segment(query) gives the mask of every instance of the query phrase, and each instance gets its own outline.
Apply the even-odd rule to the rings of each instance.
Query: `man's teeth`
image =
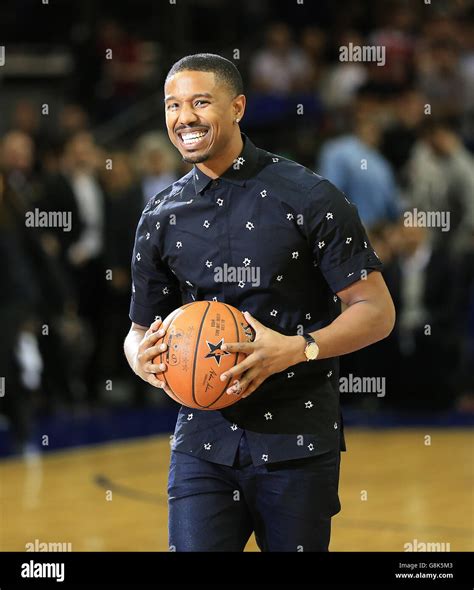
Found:
[[[186,133],[182,134],[182,139],[184,143],[189,144],[197,143],[203,137],[207,134],[207,131],[203,131],[201,132],[196,132]]]

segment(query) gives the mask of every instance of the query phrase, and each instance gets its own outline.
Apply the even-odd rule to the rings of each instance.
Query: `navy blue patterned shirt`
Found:
[[[314,331],[329,325],[340,313],[340,302],[336,293],[383,266],[370,245],[356,209],[334,185],[305,167],[282,157],[257,148],[243,133],[243,152],[220,178],[213,180],[196,168],[148,201],[138,225],[132,261],[132,292],[130,319],[139,325],[148,326],[158,317],[164,318],[177,307],[196,300],[220,301],[248,311],[264,325],[288,336]],[[336,449],[345,450],[338,386],[338,358],[300,363],[270,377],[250,396],[223,410],[197,410],[181,406],[172,442],[172,449],[222,464],[232,466],[242,433],[246,431],[253,462],[257,465],[313,456]]]

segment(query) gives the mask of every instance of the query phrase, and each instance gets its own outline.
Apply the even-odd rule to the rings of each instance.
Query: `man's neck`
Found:
[[[195,166],[207,176],[213,179],[215,179],[222,175],[234,162],[241,153],[243,148],[243,141],[240,131],[234,134],[234,136],[222,154],[210,160],[197,164]]]

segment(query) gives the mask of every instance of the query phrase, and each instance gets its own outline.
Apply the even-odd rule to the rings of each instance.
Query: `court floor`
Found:
[[[169,436],[152,437],[49,453],[26,460],[8,459],[0,462],[0,551],[24,551],[27,543],[66,543],[72,551],[164,551],[168,550],[166,489],[169,454]],[[427,429],[383,430],[345,429],[348,452],[343,453],[340,488],[342,510],[333,520],[331,551],[405,551],[409,546],[420,549],[422,543],[438,543],[430,546],[453,551],[474,551],[472,482],[473,468],[473,436],[465,429]],[[258,551],[253,535],[245,550]]]

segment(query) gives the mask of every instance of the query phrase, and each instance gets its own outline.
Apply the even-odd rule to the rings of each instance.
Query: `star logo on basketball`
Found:
[[[221,349],[222,346],[225,340],[221,339],[218,344],[213,344],[208,341],[206,341],[209,348],[209,353],[204,358],[212,358],[216,361],[217,365],[221,366],[220,365],[221,358],[225,355],[229,355],[230,353]]]

